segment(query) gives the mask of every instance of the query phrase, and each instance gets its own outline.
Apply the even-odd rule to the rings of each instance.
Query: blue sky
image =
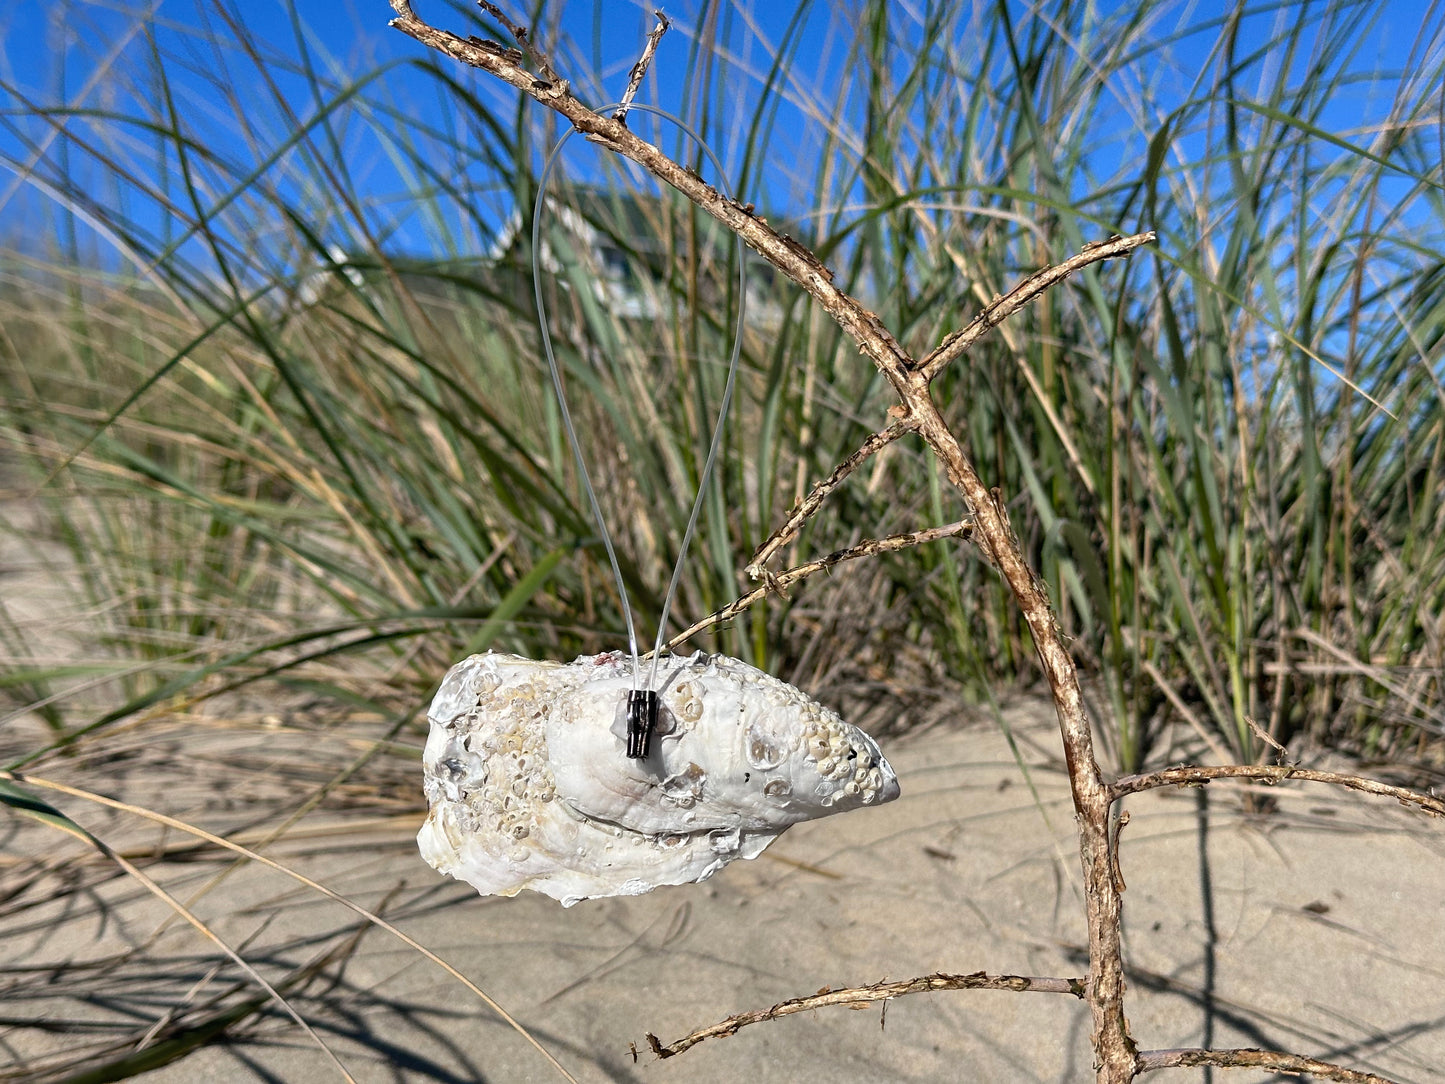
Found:
[[[331,94],[378,68],[386,71],[366,87],[366,97],[394,111],[371,135],[365,123],[340,124],[337,165],[347,169],[360,194],[378,208],[418,181],[388,160],[386,127],[402,114],[449,132],[460,122],[454,105],[419,65],[449,64],[386,25],[392,11],[381,0],[307,0],[293,5],[267,0],[245,5],[219,5],[193,0],[121,6],[80,1],[53,5],[22,4],[1,14],[0,95],[6,122],[0,133],[0,239],[21,244],[37,243],[36,229],[58,223],[55,173],[83,177],[92,169],[113,202],[147,218],[138,193],[115,174],[128,174],[161,183],[175,161],[149,156],[143,126],[85,115],[86,110],[107,110],[135,116],[164,111],[146,80],[162,56],[183,123],[203,144],[233,160],[236,172],[260,161],[302,121],[322,109],[302,71],[308,64]],[[570,72],[600,72],[602,85],[581,88],[590,100],[620,95],[640,43],[653,22],[651,11],[631,4],[565,3],[558,8],[566,44],[558,64]],[[681,109],[693,26],[685,9],[665,41],[642,99]],[[719,22],[744,65],[764,64],[758,36],[776,40],[792,13],[782,5],[763,5],[744,20],[730,10]],[[377,228],[409,250],[427,250],[437,223],[387,221],[381,212]],[[460,33],[479,32],[473,9],[433,2],[417,6],[422,14]],[[515,108],[515,94],[459,67],[455,73],[505,117]],[[259,45],[272,86],[263,85],[255,61],[239,45],[238,25]],[[129,168],[95,169],[93,148],[100,146]],[[498,206],[483,198],[480,209],[485,221],[496,222]],[[281,191],[289,185],[283,163],[269,172]],[[46,107],[83,111],[80,116],[40,115]],[[243,110],[250,132],[235,123]],[[59,136],[61,123],[76,139]]]
[[[184,222],[218,207],[216,222],[257,213],[238,186],[257,177],[276,196],[303,210],[328,240],[347,248],[376,243],[417,255],[475,256],[514,202],[482,160],[489,138],[430,69],[456,76],[507,123],[519,105],[512,89],[460,69],[386,26],[391,11],[382,0],[253,1],[164,0],[135,4],[72,0],[52,4],[20,3],[1,13],[0,241],[40,250],[52,244],[110,266],[124,247],[115,220],[146,232],[136,244],[163,247],[184,233]],[[742,167],[749,118],[776,50],[801,8],[789,0],[708,5],[699,0],[667,4],[672,23],[641,99],[696,119],[704,78],[737,103],[727,117],[711,116],[706,134],[733,173]],[[790,98],[777,115],[769,166],[747,175],[744,196],[773,213],[794,214],[809,202],[821,144],[816,117],[856,92],[847,69],[847,33],[868,4],[805,4],[786,72]],[[599,104],[618,96],[652,18],[650,5],[603,0],[573,0],[551,6],[559,22],[541,30],[566,74],[600,74],[600,85],[578,82],[582,96]],[[1155,103],[1188,94],[1218,38],[1218,25],[1196,5],[1179,3],[1152,30],[1171,41],[1172,65],[1137,75]],[[1350,64],[1362,74],[1406,66],[1421,28],[1420,4],[1399,0],[1373,7]],[[215,161],[191,161],[199,191],[188,193],[176,160],[139,118],[170,123],[152,75],[163,65],[181,125]],[[1331,104],[1324,125],[1355,140],[1388,106],[1368,80]],[[1117,118],[1094,119],[1102,132],[1115,131],[1096,151],[1105,170],[1139,157],[1144,139],[1121,109]],[[423,17],[463,33],[480,31],[471,5],[428,0],[416,9]],[[428,179],[398,148],[412,138],[477,150],[425,163],[436,172]],[[923,0],[894,4],[892,26],[904,47],[919,47]],[[1291,6],[1261,2],[1246,21],[1243,39],[1277,28]],[[1019,27],[1050,18],[1052,8],[1013,3]],[[343,208],[318,176],[350,191],[357,206]],[[953,48],[969,50],[966,21],[955,26]],[[83,201],[58,195],[67,178],[86,195]],[[342,109],[333,106],[361,78],[366,84]],[[535,124],[547,123],[541,108],[528,105]],[[1439,53],[1441,15],[1430,29]],[[1106,20],[1126,9],[1105,3]],[[288,143],[305,127],[305,147]],[[434,199],[438,184],[456,190]]]

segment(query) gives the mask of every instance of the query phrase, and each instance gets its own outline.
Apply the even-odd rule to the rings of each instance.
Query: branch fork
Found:
[[[1382,1078],[1292,1054],[1267,1051],[1138,1051],[1124,1014],[1125,981],[1121,940],[1123,879],[1119,872],[1117,835],[1127,817],[1113,818],[1114,803],[1128,794],[1170,785],[1202,785],[1215,779],[1312,780],[1388,797],[1433,814],[1445,815],[1445,800],[1361,778],[1280,766],[1183,767],[1108,781],[1099,767],[1079,681],[1046,589],[1029,565],[1008,517],[1004,494],[987,486],[930,394],[932,381],[994,327],[1079,270],[1104,260],[1124,257],[1157,239],[1153,231],[1092,242],[1064,261],[1034,273],[988,303],[963,329],[945,338],[919,361],[910,355],[876,314],[833,284],[833,274],[803,245],[774,231],[752,206],[723,197],[701,178],[628,130],[625,114],[668,25],[662,14],[632,72],[622,106],[610,117],[595,113],[575,98],[522,28],[510,22],[487,0],[480,5],[514,35],[522,51],[450,34],[416,18],[408,0],[391,0],[398,17],[390,24],[431,48],[490,73],[558,113],[590,138],[611,147],[687,197],[810,294],[888,380],[898,397],[892,421],[814,486],[746,565],[747,575],[764,584],[672,639],[669,648],[811,574],[844,560],[951,536],[970,538],[1003,578],[1027,623],[1054,701],[1072,794],[1085,887],[1090,972],[1087,979],[934,975],[793,999],[764,1010],[740,1014],[667,1045],[649,1033],[646,1040],[657,1057],[670,1057],[709,1037],[731,1035],[744,1026],[795,1012],[837,1004],[857,1005],[930,990],[986,988],[1067,992],[1090,1003],[1096,1079],[1102,1084],[1123,1084],[1151,1070],[1186,1065],[1264,1068],[1337,1080],[1381,1082]],[[906,433],[917,432],[943,466],[971,516],[947,527],[871,541],[776,574],[765,567],[840,484],[863,462]],[[520,67],[522,53],[531,58],[541,78]]]

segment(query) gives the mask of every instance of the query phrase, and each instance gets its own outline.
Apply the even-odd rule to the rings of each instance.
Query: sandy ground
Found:
[[[276,857],[387,915],[466,974],[515,1015],[581,1081],[1075,1081],[1091,1079],[1087,1009],[1070,996],[977,991],[916,994],[881,1008],[819,1010],[759,1024],[660,1062],[645,1051],[646,1032],[669,1041],[729,1015],[819,990],[942,971],[1078,976],[1085,972],[1079,874],[1067,794],[1047,713],[1034,704],[1012,714],[1027,771],[994,728],[922,735],[888,747],[905,791],[899,802],[792,828],[759,860],[734,864],[708,883],[562,908],[545,896],[483,899],[425,867],[408,840],[420,818],[413,812],[313,816],[305,834],[273,847]],[[1315,787],[1274,788],[1278,812],[1246,815],[1235,792],[1218,786],[1132,798],[1124,845],[1131,1029],[1142,1047],[1262,1045],[1315,1055],[1411,1082],[1445,1082],[1445,824],[1386,803]],[[80,845],[1,818],[0,1079],[24,1062],[139,1029],[179,1002],[194,1009],[238,979],[196,932],[174,922],[143,952],[107,971],[78,969],[152,938],[167,909],[125,878],[104,877],[66,891],[38,887],[36,853],[58,862]],[[384,932],[370,931],[347,962],[297,994],[293,1002],[359,1082],[547,1081],[561,1079],[539,1054],[452,979]],[[286,792],[286,776],[255,772],[231,793],[212,790],[204,766],[261,758],[289,764],[311,736],[257,727],[204,733],[194,724],[108,745],[114,764],[82,765],[137,801],[231,827]],[[273,981],[337,942],[348,913],[273,872],[248,866],[198,898],[194,909]],[[148,1082],[319,1081],[343,1078],[292,1022],[275,1013],[142,1078]],[[184,839],[137,828],[135,819],[56,799],[100,835],[137,855]],[[223,868],[211,858],[146,867],[183,899]],[[187,768],[168,780],[143,768],[148,757]],[[413,801],[406,778],[386,778],[400,808]],[[1149,1080],[1204,1080],[1199,1069],[1150,1076]],[[324,834],[327,823],[347,830],[345,846]],[[1274,1078],[1233,1071],[1231,1083]]]

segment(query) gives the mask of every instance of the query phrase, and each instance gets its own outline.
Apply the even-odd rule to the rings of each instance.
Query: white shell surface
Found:
[[[648,759],[625,757],[625,699],[632,686],[631,657],[613,652],[563,664],[489,652],[471,656],[447,672],[429,710],[430,732],[424,755],[424,788],[431,810],[417,838],[422,855],[436,869],[473,885],[481,894],[511,895],[530,887],[571,905],[587,898],[641,894],[657,887],[702,881],[736,858],[754,858],[791,824],[897,798],[898,779],[872,739],[797,689],[738,660],[719,655],[662,656],[657,671],[661,705]]]

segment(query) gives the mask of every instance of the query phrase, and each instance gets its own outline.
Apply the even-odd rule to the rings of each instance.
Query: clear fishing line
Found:
[[[549,179],[568,140],[578,131],[574,127],[563,134],[549,153],[540,178],[532,226],[532,269],[541,336],[564,427],[594,519],[605,548],[618,589],[632,658],[633,690],[628,699],[628,757],[646,757],[652,729],[658,715],[658,698],[655,688],[658,666],[671,606],[677,591],[687,552],[696,529],[718,453],[733,391],[741,351],[746,305],[746,272],[743,240],[734,234],[738,263],[737,316],[734,340],[722,399],[707,455],[699,476],[698,489],[661,611],[647,687],[639,688],[641,658],[629,596],[612,541],[582,451],[569,410],[549,330],[542,287],[541,261],[541,231]],[[708,158],[717,176],[717,189],[731,199],[720,160],[698,134],[681,119],[662,109],[633,103],[629,108],[668,120],[690,136]],[[598,111],[604,113],[620,107],[619,102]]]

